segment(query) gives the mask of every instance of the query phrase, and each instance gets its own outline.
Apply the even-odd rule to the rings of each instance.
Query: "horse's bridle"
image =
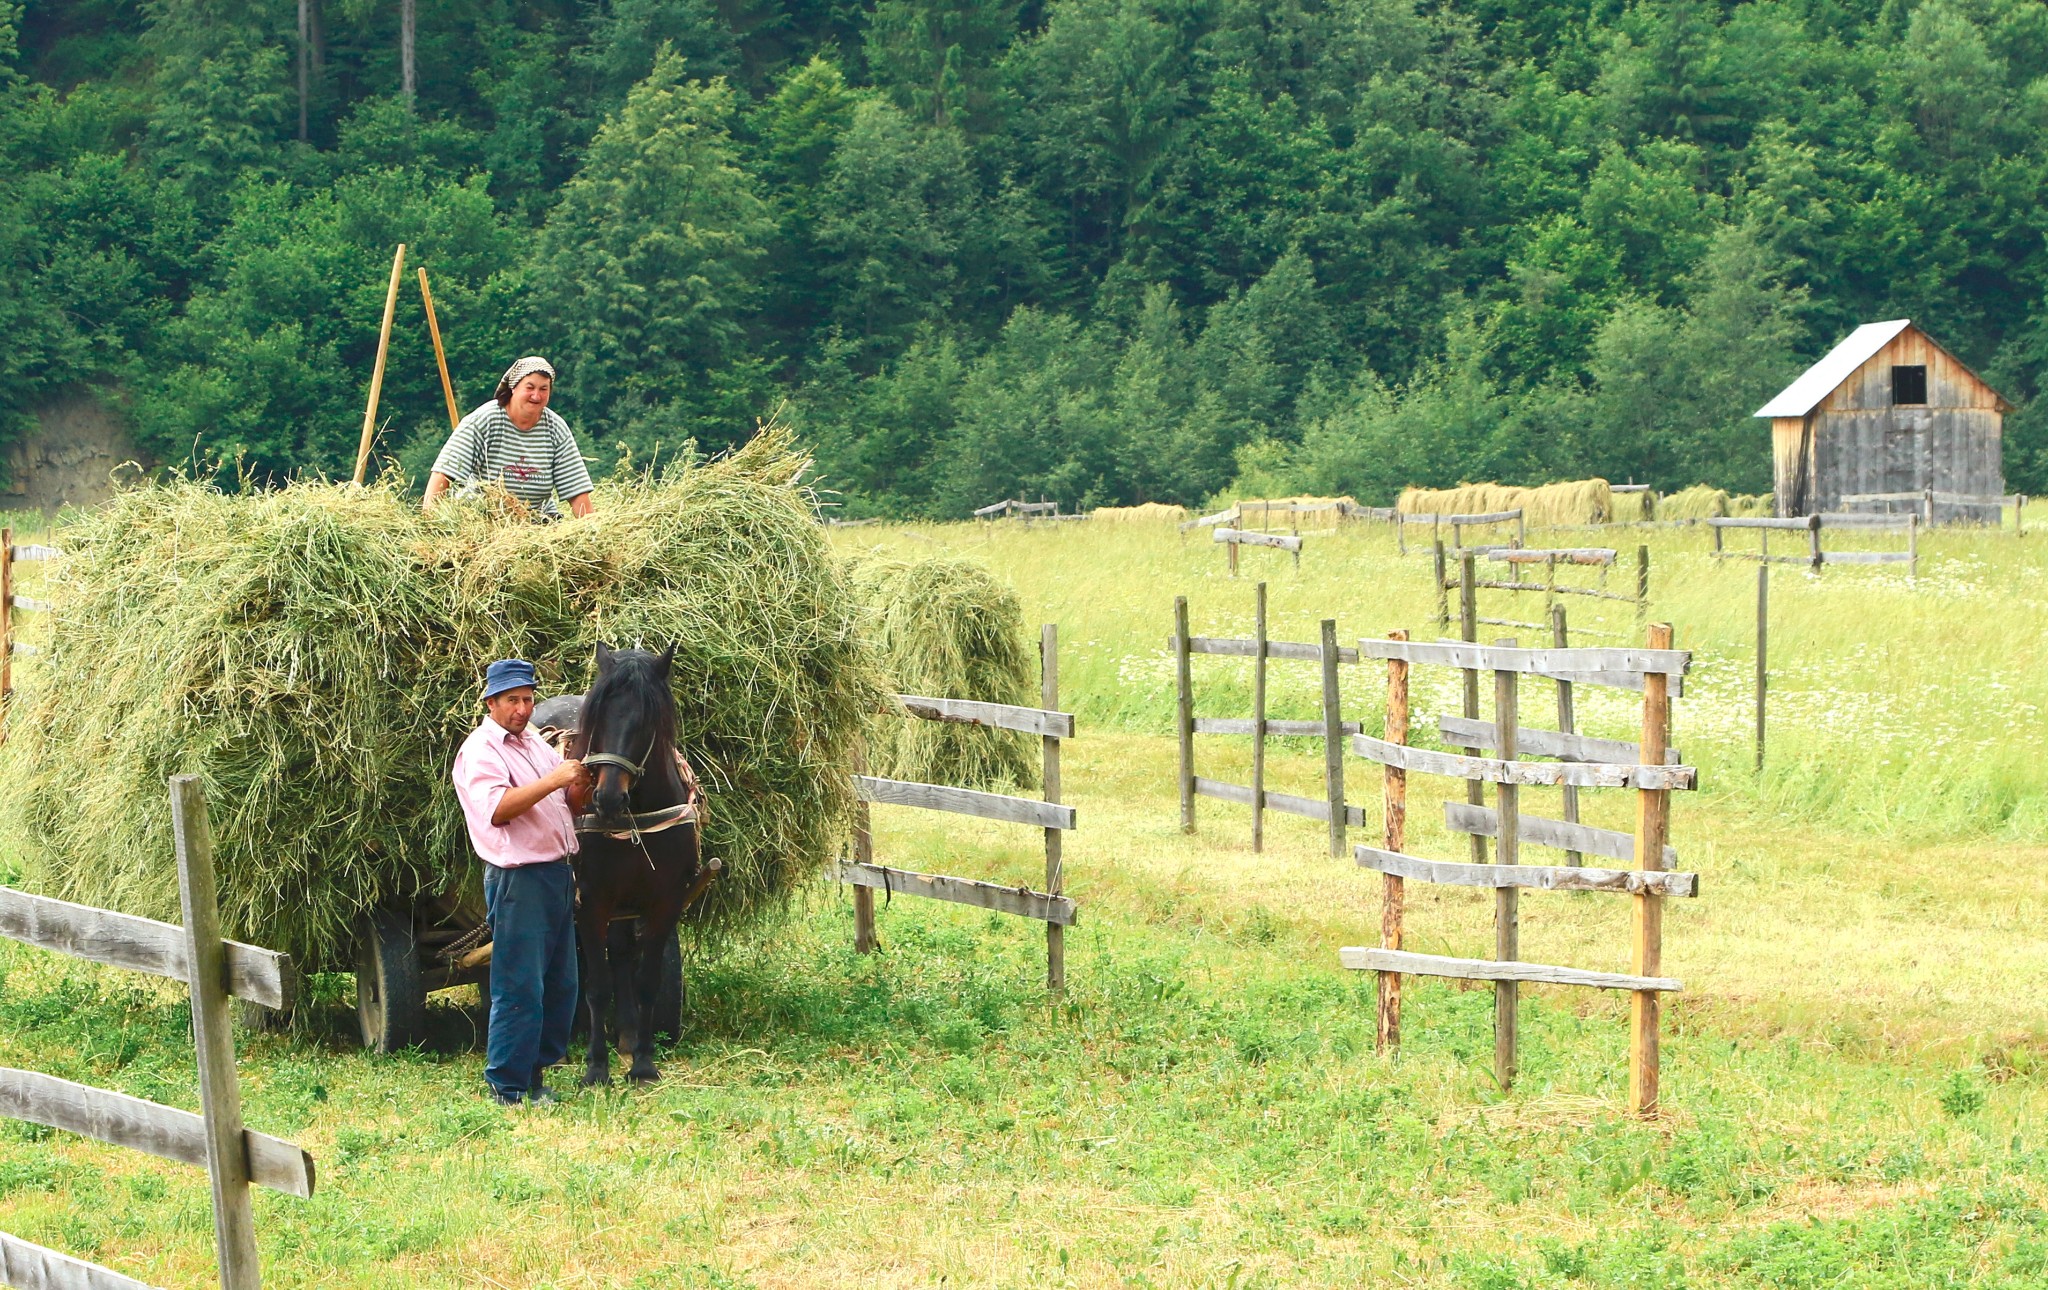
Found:
[[[638,841],[641,835],[660,832],[677,825],[694,821],[697,817],[697,802],[689,793],[690,786],[685,784],[685,802],[654,811],[628,814],[628,831],[612,833],[601,826],[595,813],[576,817],[574,823],[578,832],[607,832],[614,838]],[[584,767],[613,766],[628,775],[627,793],[631,792],[637,781],[645,777],[645,764],[651,757],[659,740],[651,735],[647,752],[636,762],[621,754],[597,753],[584,756],[580,760]]]

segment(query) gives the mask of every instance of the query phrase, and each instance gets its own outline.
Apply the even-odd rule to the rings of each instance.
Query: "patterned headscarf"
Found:
[[[536,372],[546,374],[552,382],[556,377],[555,370],[547,360],[538,356],[527,356],[519,359],[506,370],[495,391],[495,397],[502,406],[508,401],[512,391],[525,376]]]

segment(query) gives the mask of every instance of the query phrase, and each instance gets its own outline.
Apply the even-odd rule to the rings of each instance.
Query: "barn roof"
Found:
[[[1803,417],[1876,353],[1911,325],[1909,318],[1863,324],[1840,342],[1826,355],[1753,415],[1762,418]]]

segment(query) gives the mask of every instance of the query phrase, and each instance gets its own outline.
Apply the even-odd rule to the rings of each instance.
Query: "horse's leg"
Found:
[[[605,1021],[613,992],[613,979],[609,960],[607,940],[611,913],[611,900],[586,887],[576,916],[583,959],[583,990],[589,1034],[584,1086],[610,1085],[609,1050]]]
[[[635,996],[636,1027],[630,1042],[622,1028],[620,1043],[622,1055],[630,1050],[632,1057],[629,1078],[638,1083],[652,1083],[661,1078],[654,1059],[655,1041],[655,1001],[659,988],[664,959],[664,938],[652,932],[656,926],[664,926],[667,938],[675,936],[675,919],[672,914],[665,920],[658,921],[655,915],[642,916],[638,924],[636,973],[629,993]]]

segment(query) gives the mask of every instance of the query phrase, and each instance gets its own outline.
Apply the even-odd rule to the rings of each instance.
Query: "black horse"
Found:
[[[580,849],[574,859],[584,994],[590,1038],[584,1084],[611,1083],[605,1016],[615,1005],[620,1053],[632,1055],[629,1079],[644,1083],[660,1079],[654,1060],[654,1010],[665,946],[673,941],[681,912],[701,892],[710,874],[701,863],[699,824],[701,792],[676,755],[676,711],[670,684],[674,647],[658,655],[639,649],[614,650],[598,645],[596,681],[584,697],[567,751],[592,771],[591,813],[576,818]],[[613,919],[637,915],[635,936],[610,937]]]

